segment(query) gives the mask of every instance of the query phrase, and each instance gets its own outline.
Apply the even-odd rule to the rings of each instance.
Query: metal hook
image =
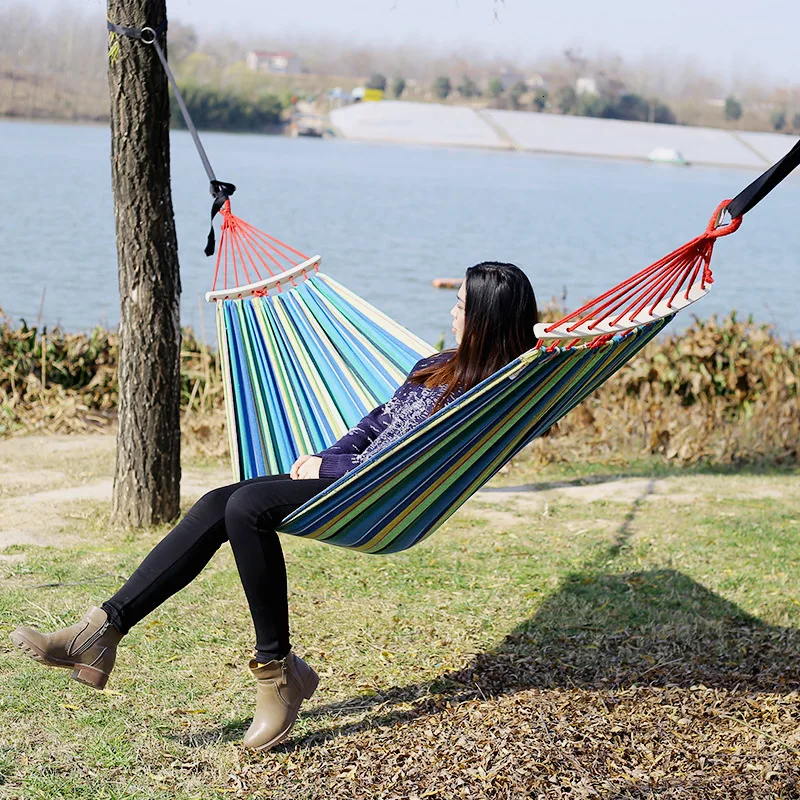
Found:
[[[730,224],[732,218],[729,213],[727,205],[719,210],[716,223],[715,228],[718,228],[724,225]],[[723,222],[727,214],[728,218],[729,217],[728,221],[724,223]]]

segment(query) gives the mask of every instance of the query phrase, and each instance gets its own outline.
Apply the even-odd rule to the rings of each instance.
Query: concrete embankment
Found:
[[[689,163],[716,166],[755,168],[761,169],[782,157],[792,146],[794,138],[780,134],[733,131],[721,129],[623,121],[516,111],[510,111],[424,103],[386,101],[356,104],[331,112],[331,121],[338,134],[346,138],[368,141],[450,146],[461,146],[645,160],[655,148],[675,148]]]

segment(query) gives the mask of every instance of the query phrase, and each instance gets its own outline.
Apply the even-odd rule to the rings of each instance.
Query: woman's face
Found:
[[[452,329],[455,337],[456,345],[460,344],[463,335],[465,315],[466,289],[466,280],[464,279],[459,290],[456,303],[450,312],[453,319]]]

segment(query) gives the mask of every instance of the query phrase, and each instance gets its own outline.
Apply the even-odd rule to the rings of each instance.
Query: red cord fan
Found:
[[[249,295],[262,296],[275,287],[278,292],[282,291],[282,284],[296,285],[296,279],[301,276],[305,278],[309,269],[318,269],[322,257],[316,256],[310,258],[274,237],[259,230],[231,212],[230,201],[226,200],[220,211],[222,218],[219,246],[217,252],[212,290],[206,294],[206,300],[211,301],[233,297],[238,298]],[[222,288],[217,288],[221,276]]]
[[[721,221],[731,201],[727,199],[719,205],[703,233],[560,320],[536,325],[533,330],[541,340],[578,340],[590,337],[597,337],[592,343],[600,343],[615,334],[670,315],[695,302],[707,294],[713,281],[710,263],[716,240],[737,230],[742,222],[741,214],[723,226]]]

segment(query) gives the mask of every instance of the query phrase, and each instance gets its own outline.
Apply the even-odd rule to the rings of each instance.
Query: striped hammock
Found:
[[[664,328],[680,310],[706,294],[712,281],[709,263],[716,238],[737,228],[740,219],[721,227],[722,204],[705,233],[560,321],[534,327],[540,343],[318,494],[282,521],[278,531],[375,554],[406,550],[429,535],[524,446],[541,434],[602,384]],[[387,400],[418,359],[434,352],[433,348],[319,270],[319,257],[309,258],[233,216],[225,203],[213,289],[205,295],[216,307],[231,454],[235,480],[287,472],[296,458],[328,447],[377,405]],[[215,288],[222,270],[224,287]]]
[[[223,300],[217,304],[217,321],[222,360],[231,455],[237,481],[266,474],[288,473],[298,455],[318,452],[336,441],[377,405],[387,401],[417,361],[435,350],[323,273],[317,273],[274,295],[251,296],[241,300]]]
[[[531,350],[423,422],[418,427],[328,487],[283,521],[278,530],[372,553],[391,553],[407,549],[427,537],[500,469],[516,453],[584,399],[635,354],[670,321],[670,317],[634,330],[596,347],[585,345],[568,349]]]

